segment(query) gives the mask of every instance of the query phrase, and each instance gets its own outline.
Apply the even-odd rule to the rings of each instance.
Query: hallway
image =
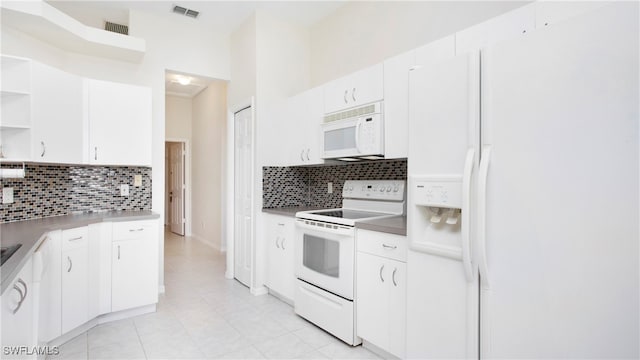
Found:
[[[242,359],[374,359],[378,357],[360,346],[352,348],[294,314],[292,307],[270,295],[252,296],[246,287],[234,280],[224,279],[226,256],[198,241],[165,232],[165,281],[166,293],[159,296],[158,312],[96,326],[60,347],[61,354],[52,359],[190,359],[213,358]]]

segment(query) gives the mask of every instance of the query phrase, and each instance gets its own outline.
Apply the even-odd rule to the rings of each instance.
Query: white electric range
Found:
[[[343,207],[338,209],[304,211],[296,213],[296,232],[295,263],[297,281],[295,293],[295,312],[351,345],[358,345],[362,340],[355,335],[354,281],[355,277],[355,223],[359,221],[380,219],[404,214],[406,208],[405,181],[395,180],[347,180],[342,188]]]

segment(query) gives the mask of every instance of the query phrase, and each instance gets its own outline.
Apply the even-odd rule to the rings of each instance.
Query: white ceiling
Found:
[[[140,10],[163,16],[184,16],[171,13],[174,4],[191,9],[200,11],[199,17],[192,20],[208,27],[224,33],[231,33],[256,10],[264,10],[283,20],[302,26],[310,26],[345,4],[346,0],[332,1],[194,1],[155,1],[151,0],[143,1],[115,1],[93,0],[47,0],[48,3],[78,20],[89,26],[103,28],[105,20],[128,25],[128,18],[129,10]]]
[[[216,80],[190,74],[170,71],[165,71],[165,93],[169,95],[192,98],[206,88],[214,81]],[[189,85],[183,85],[179,83],[178,79],[185,79],[185,78],[190,80]]]

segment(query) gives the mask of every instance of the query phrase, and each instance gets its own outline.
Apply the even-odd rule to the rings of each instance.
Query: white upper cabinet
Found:
[[[415,51],[412,50],[389,59],[384,62],[384,103],[383,108],[384,114],[385,154],[385,158],[406,158],[408,149],[407,145],[408,131],[408,82],[409,72],[415,63]]]
[[[608,4],[607,2],[603,1],[537,1],[534,3],[536,14],[536,28],[543,28],[570,18],[575,16]]]
[[[151,138],[152,125],[151,88],[97,80],[87,80],[87,85],[89,129],[89,163],[104,165],[128,165],[151,166],[152,158]]]
[[[2,55],[0,59],[1,63],[1,74],[0,90],[1,94],[0,141],[0,152],[5,160],[28,161],[31,157],[31,105],[32,101],[31,94],[31,61],[27,59]]]
[[[324,92],[324,113],[331,113],[342,110],[381,100],[382,100],[384,95],[383,82],[383,64],[381,63],[346,76],[332,81],[323,86]]]
[[[323,119],[323,95],[321,87],[311,89],[289,99],[287,104],[289,109],[287,121],[292,146],[289,152],[289,160],[288,165],[311,165],[323,163],[322,152],[321,126]]]
[[[498,42],[524,35],[534,30],[536,25],[536,4],[534,3],[519,8],[456,33],[456,54],[460,54],[471,51],[477,50]]]
[[[87,146],[85,132],[87,127],[83,110],[83,82],[82,78],[37,62],[32,62],[32,86],[31,93],[33,104],[31,112],[32,116],[32,160],[36,162],[43,162],[80,164],[87,161]]]

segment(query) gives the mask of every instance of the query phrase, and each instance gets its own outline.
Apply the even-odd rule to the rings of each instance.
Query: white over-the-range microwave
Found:
[[[322,124],[323,140],[323,159],[334,159],[346,161],[369,160],[384,158],[384,129],[382,101],[355,108],[326,115]]]

